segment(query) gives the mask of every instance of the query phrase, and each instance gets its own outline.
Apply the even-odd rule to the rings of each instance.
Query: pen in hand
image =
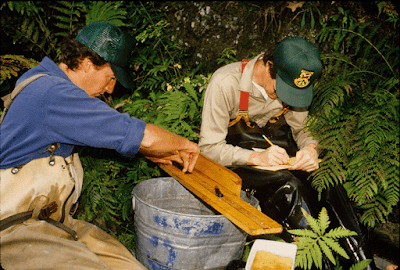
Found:
[[[262,137],[272,146],[275,145],[263,134],[262,133]]]
[[[295,162],[295,157],[291,157],[293,158],[289,158],[289,160],[286,164],[286,165],[290,165]],[[272,146],[275,145],[263,134],[262,133],[262,137]]]

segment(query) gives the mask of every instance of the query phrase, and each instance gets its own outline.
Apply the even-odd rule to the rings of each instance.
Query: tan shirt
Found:
[[[270,99],[266,100],[257,88],[252,83],[254,65],[261,55],[258,55],[247,64],[242,75],[241,68],[241,62],[232,63],[220,68],[214,73],[206,90],[202,114],[202,120],[199,145],[202,153],[217,162],[225,166],[232,165],[245,165],[252,151],[247,149],[227,144],[225,139],[227,135],[229,122],[237,117],[239,112],[240,91],[249,92],[249,105],[248,112],[250,121],[257,123],[260,127],[264,127],[272,116],[273,116],[283,109],[282,101],[278,99]],[[292,131],[294,139],[300,149],[313,143],[317,145],[319,143],[311,137],[309,132],[305,132],[304,128],[304,124],[308,116],[308,111],[302,112],[289,111],[284,116]]]

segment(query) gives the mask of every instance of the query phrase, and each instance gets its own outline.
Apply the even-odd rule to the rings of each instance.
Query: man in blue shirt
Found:
[[[132,77],[124,69],[128,64],[128,59],[134,43],[120,29],[111,23],[97,22],[76,30],[62,43],[58,66],[46,56],[39,65],[23,74],[16,85],[40,73],[45,75],[29,83],[12,102],[1,125],[0,158],[1,180],[1,265],[7,269],[48,269],[62,266],[66,269],[144,269],[123,245],[95,226],[72,218],[70,208],[78,200],[82,184],[83,172],[78,158],[72,154],[74,145],[82,145],[112,149],[126,156],[133,156],[139,152],[154,162],[170,164],[174,161],[182,163],[184,172],[193,170],[199,153],[197,144],[161,128],[125,114],[121,114],[95,97],[107,92],[112,94],[117,80],[126,88],[132,88]]]

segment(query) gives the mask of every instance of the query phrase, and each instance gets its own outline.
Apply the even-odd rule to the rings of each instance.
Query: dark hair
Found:
[[[273,79],[277,78],[276,77],[276,70],[273,63],[273,52],[274,50],[271,46],[264,51],[262,58],[263,64],[266,65],[269,60],[271,62],[270,67],[270,74]]]
[[[83,59],[87,57],[92,61],[94,65],[99,67],[104,65],[108,62],[102,58],[98,55],[85,46],[78,42],[75,38],[79,32],[84,26],[76,26],[70,31],[68,36],[64,38],[61,44],[60,50],[61,52],[58,58],[58,61],[67,65],[69,69],[75,70]]]

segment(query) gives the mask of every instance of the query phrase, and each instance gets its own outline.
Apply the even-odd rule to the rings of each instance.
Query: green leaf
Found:
[[[319,224],[319,222],[310,215],[302,208],[301,209],[301,210],[303,214],[313,231],[317,233],[319,235],[321,235],[321,230]]]
[[[335,240],[325,236],[320,239],[323,240],[324,244],[326,244],[328,246],[337,253],[343,257],[347,259],[349,259],[349,257],[345,250],[341,247],[339,243],[335,241]]]
[[[327,215],[327,211],[325,207],[323,207],[319,214],[319,224],[321,229],[321,233],[319,234],[323,235],[328,227],[330,223],[328,213]]]
[[[313,10],[310,10],[311,22],[311,28],[314,29],[315,23],[314,17],[312,11]]]
[[[288,233],[299,236],[304,236],[312,238],[316,238],[319,236],[316,233],[311,230],[305,229],[292,229],[287,231],[290,232]]]
[[[366,268],[372,261],[372,259],[366,259],[351,266],[349,270],[362,270]]]
[[[344,229],[340,227],[339,227],[331,229],[328,233],[325,234],[326,238],[327,237],[335,239],[349,237],[349,236],[353,236],[357,235],[357,233],[349,230],[348,229]]]
[[[336,264],[335,259],[332,253],[332,252],[325,242],[319,238],[318,243],[321,248],[321,249],[326,257],[334,264]],[[321,259],[321,266],[322,264],[322,257]]]
[[[197,110],[197,106],[195,104],[191,103],[189,103],[189,109],[188,114],[191,119],[193,119]]]
[[[306,18],[305,14],[306,16],[306,11],[304,11],[301,22],[301,29],[303,29],[305,25],[305,16]]]
[[[184,82],[183,85],[186,90],[190,96],[191,97],[197,102],[198,102],[198,99],[196,91],[195,92],[194,88],[191,83],[187,82]]]
[[[121,1],[112,2],[106,3],[102,1],[94,1],[90,6],[88,12],[86,16],[86,24],[89,24],[93,22],[109,22],[114,24],[119,27],[125,25],[122,20],[125,20],[127,12],[122,8],[120,7],[122,3]]]

